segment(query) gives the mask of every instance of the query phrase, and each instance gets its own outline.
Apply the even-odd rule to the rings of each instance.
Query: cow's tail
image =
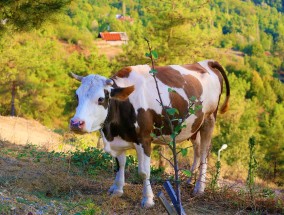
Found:
[[[226,88],[226,97],[224,102],[219,111],[220,111],[221,114],[225,113],[229,108],[230,89],[230,87],[228,79],[226,73],[224,69],[219,63],[215,61],[216,62],[213,62],[211,66],[219,71],[220,71],[225,82]]]

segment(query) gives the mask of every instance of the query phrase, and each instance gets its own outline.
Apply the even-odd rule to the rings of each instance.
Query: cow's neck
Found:
[[[132,105],[129,101],[129,100],[124,101],[110,100],[108,108],[108,112],[107,117],[103,124],[102,133],[103,131],[104,135],[108,141],[112,141],[115,137],[119,136],[126,141],[130,142],[134,142],[138,143],[137,138],[136,130],[135,128],[136,116],[135,111]]]

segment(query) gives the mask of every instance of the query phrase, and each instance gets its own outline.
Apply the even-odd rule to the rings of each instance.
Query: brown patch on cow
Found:
[[[142,140],[141,141],[142,147],[144,150],[145,156],[146,154],[149,158],[151,154],[151,142],[152,138],[149,136],[145,137],[144,136]]]
[[[180,72],[176,70],[169,66],[165,66],[161,67],[156,67],[157,73],[156,75],[157,79],[158,79],[166,85],[170,87],[181,88],[184,86],[184,81],[183,77],[180,73]]]
[[[188,98],[192,98],[190,97],[194,96],[199,99],[203,92],[203,89],[201,84],[199,80],[195,77],[189,74],[190,75],[185,75],[183,76],[185,81],[184,90]]]
[[[189,70],[195,71],[201,73],[207,73],[207,70],[198,63],[193,63],[195,64],[188,64],[181,66]]]
[[[97,104],[102,105],[106,110],[108,106],[109,97],[109,93],[106,89],[105,91],[104,89],[105,97],[104,101],[100,103],[100,102]]]
[[[174,118],[183,118],[187,115],[188,111],[188,103],[182,96],[175,92],[170,92],[169,95],[171,103],[171,105],[172,107],[177,109],[179,112],[179,114]]]
[[[139,110],[138,108],[137,121],[140,128],[140,132],[139,135],[140,139],[144,139],[142,138],[145,137],[150,136],[151,131],[152,132],[159,136],[160,136],[162,132],[165,135],[170,135],[171,133],[170,127],[169,126],[165,119],[165,117],[161,115],[156,113],[154,110],[150,109],[145,110],[142,108],[140,108]],[[164,115],[165,113],[163,112],[162,114]],[[155,126],[156,128],[153,127]]]
[[[151,139],[150,135],[153,129],[153,123],[154,125],[153,118],[155,112],[152,110],[146,110],[142,108],[140,108],[139,110],[138,108],[137,122],[140,128],[138,136],[138,142],[141,143],[145,154],[150,157],[151,151],[151,143],[152,137]]]
[[[112,98],[122,101],[126,100],[130,94],[135,90],[134,85],[131,86],[123,88],[115,88],[111,90],[111,98]]]
[[[118,71],[115,75],[116,76],[121,78],[125,78],[129,77],[129,73],[130,74],[132,70],[131,67],[126,67]]]
[[[139,142],[141,142],[144,149],[146,156],[149,152],[150,154],[150,149],[147,144],[149,141],[148,137],[149,137],[152,132],[157,136],[159,136],[163,134],[165,135],[169,135],[171,134],[171,130],[169,125],[165,117],[165,113],[163,110],[162,114],[157,114],[154,110],[150,109],[144,110],[143,108],[139,108],[141,109],[138,109],[137,121],[140,129],[139,132]],[[170,92],[169,95],[171,103],[171,108],[175,108],[180,112],[174,116],[172,117],[176,118],[183,119],[187,116],[188,112],[188,103],[182,96],[175,92]],[[172,126],[176,126],[178,122],[174,121]],[[152,137],[151,139],[150,137],[150,143],[151,141]]]
[[[140,138],[145,135],[150,134],[153,128],[153,116],[155,112],[153,110],[149,109],[147,111],[144,109],[139,107],[137,117],[137,122],[139,126],[140,130],[140,134],[142,134]]]
[[[107,140],[109,141],[113,141],[115,137],[119,136],[124,140],[138,144],[137,134],[135,128],[136,116],[135,111],[132,104],[130,103],[128,99],[125,101],[120,101],[111,99],[108,111],[108,114],[103,126],[103,131]]]
[[[204,113],[200,110],[198,111],[195,114],[197,117],[192,125],[191,132],[194,133],[192,136],[197,133],[201,126],[203,122],[204,118]],[[195,137],[196,139],[196,136]]]
[[[190,141],[188,140],[194,140],[192,141],[196,140],[197,135],[198,131],[196,131],[191,137],[186,140]]]

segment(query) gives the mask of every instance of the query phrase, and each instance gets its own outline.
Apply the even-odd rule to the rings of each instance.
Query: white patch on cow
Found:
[[[128,142],[122,139],[120,136],[114,137],[113,141],[108,141],[105,137],[104,133],[102,131],[101,133],[104,144],[104,151],[110,154],[114,157],[116,157],[118,156],[125,151],[129,149],[134,148],[134,144],[130,142]]]
[[[136,150],[138,162],[138,174],[144,176],[142,175],[146,175],[146,171],[145,173],[143,162],[144,164],[144,150],[141,144],[134,144]]]
[[[141,177],[142,177],[143,181],[143,198],[141,203],[143,207],[148,208],[153,206],[154,204],[153,198],[154,196],[151,186],[150,181],[150,166],[151,160],[149,156],[145,155],[144,150],[142,146],[142,144],[135,144],[138,160],[138,172]]]
[[[115,180],[113,184],[110,188],[108,192],[113,196],[121,196],[123,193],[123,187],[125,183],[125,172],[126,156],[124,151],[121,155],[117,156],[117,157],[119,164],[119,170],[116,174]]]
[[[142,108],[145,110],[152,109],[158,114],[162,114],[162,108],[158,101],[157,102],[158,97],[158,93],[156,89],[154,78],[148,72],[152,69],[147,65],[140,65],[131,67],[132,71],[127,78],[122,78],[116,77],[115,80],[118,86],[123,87],[135,85],[135,90],[129,97],[129,99],[134,108],[137,115],[138,108]],[[158,84],[164,105],[170,105],[170,100],[168,90],[169,86],[168,86],[163,83],[158,79],[157,80]],[[178,88],[173,88],[184,98],[187,102],[187,97],[185,93],[182,89]]]
[[[206,184],[206,180],[207,164],[207,160],[206,158],[204,163],[201,162],[199,170],[200,172],[199,171],[199,176],[196,182],[193,192],[193,194],[200,194],[204,192]]]
[[[204,61],[198,63],[208,71],[208,73],[200,73],[195,71],[189,70],[181,66],[177,65],[171,65],[172,68],[178,71],[183,75],[185,75],[189,74],[193,76],[199,80],[202,86],[203,90],[200,100],[202,101],[202,113],[206,113],[214,111],[217,107],[219,99],[219,96],[221,92],[221,88],[218,76],[212,71],[210,69],[208,66],[208,60]]]
[[[82,79],[81,85],[76,91],[77,96],[78,94],[79,101],[78,105],[76,109],[76,112],[73,118],[85,122],[85,127],[84,125],[83,131],[88,132],[92,132],[100,129],[100,126],[104,121],[107,115],[107,110],[103,106],[98,104],[98,100],[100,97],[105,98],[105,94],[104,90],[110,91],[111,87],[105,84],[106,78],[98,75],[88,75]]]

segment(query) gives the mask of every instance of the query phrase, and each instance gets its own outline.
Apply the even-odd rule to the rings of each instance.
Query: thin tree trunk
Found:
[[[161,145],[160,145],[158,149],[159,155],[159,165],[158,163],[160,169],[161,168],[165,168],[166,164],[166,160],[161,156],[164,155],[165,157],[165,146]]]
[[[125,18],[126,14],[126,5],[125,0],[123,0],[122,3],[122,14]]]
[[[274,180],[276,179],[277,171],[277,162],[275,158],[274,163],[274,176],[273,174]]]
[[[11,96],[12,94],[11,103],[11,116],[15,116],[15,103],[16,89],[16,81],[13,81],[12,83]]]

